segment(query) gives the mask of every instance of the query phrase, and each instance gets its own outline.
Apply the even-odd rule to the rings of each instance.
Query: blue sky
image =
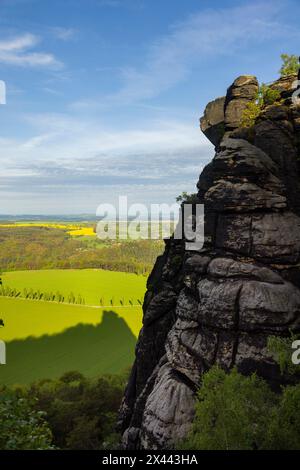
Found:
[[[239,74],[255,74],[261,82],[269,82],[278,76],[281,52],[300,54],[300,32],[298,22],[300,15],[300,2],[291,1],[116,0],[0,0],[0,79],[7,83],[7,104],[0,107],[0,149],[1,161],[0,184],[0,213],[29,214],[95,213],[99,203],[116,201],[118,195],[128,195],[129,202],[156,203],[172,203],[181,191],[194,191],[200,169],[213,157],[213,149],[199,130],[198,120],[207,102],[224,94],[226,89]]]

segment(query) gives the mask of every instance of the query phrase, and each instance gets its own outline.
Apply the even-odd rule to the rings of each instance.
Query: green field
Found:
[[[100,305],[99,299],[103,297],[104,305],[110,305],[110,300],[113,299],[115,304],[119,304],[122,297],[127,304],[130,298],[137,304],[137,299],[141,299],[145,293],[146,285],[146,280],[145,276],[128,273],[109,271],[97,269],[86,269],[78,270],[74,269],[66,270],[43,270],[21,271],[7,272],[2,275],[3,284],[21,290],[25,288],[47,292],[51,291],[56,292],[57,290],[66,296],[72,292],[77,295],[82,295],[88,305]]]
[[[86,305],[79,305],[14,298],[0,297],[0,315],[6,326],[0,330],[0,338],[7,343],[7,364],[0,367],[0,383],[11,384],[28,384],[37,379],[58,377],[68,370],[77,370],[88,376],[95,376],[104,373],[118,373],[129,367],[133,362],[136,339],[141,326],[142,312],[141,307],[121,306],[100,307],[98,300],[101,296],[108,300],[114,298],[116,302],[123,297],[126,305],[128,299],[142,298],[145,290],[145,277],[131,274],[89,269],[90,270],[67,270],[25,271],[5,273],[2,277],[4,284],[18,289],[29,288],[42,291],[58,290],[66,295],[72,291],[76,294],[81,294],[86,300]]]

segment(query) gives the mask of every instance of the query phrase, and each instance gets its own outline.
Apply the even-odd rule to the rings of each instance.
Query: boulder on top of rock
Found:
[[[223,137],[225,131],[224,118],[224,109],[225,97],[215,99],[213,102],[208,103],[205,109],[204,114],[200,119],[200,127],[202,131],[206,136],[213,144],[213,145],[218,146],[220,142]]]
[[[248,76],[244,75],[237,78],[228,90],[225,101],[225,130],[230,131],[239,127],[242,117],[243,113],[249,102],[254,100],[257,95],[259,87],[258,82],[255,76]]]

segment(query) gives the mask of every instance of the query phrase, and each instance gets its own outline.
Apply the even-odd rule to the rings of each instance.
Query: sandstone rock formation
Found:
[[[204,114],[200,119],[200,127],[202,131],[211,142],[216,146],[219,144],[224,134],[224,111],[225,97],[221,97],[216,99],[208,104],[205,109]]]
[[[255,371],[264,378],[276,389],[284,379],[267,348],[267,338],[271,335],[287,335],[290,329],[300,330],[300,187],[299,183],[300,135],[300,109],[293,105],[287,79],[274,84],[282,93],[282,99],[271,106],[266,107],[251,128],[239,128],[241,116],[248,102],[254,98],[258,86],[256,78],[247,76],[238,78],[228,90],[226,98],[209,104],[201,121],[201,127],[216,147],[216,155],[201,174],[197,185],[199,203],[205,203],[205,245],[200,252],[186,251],[184,241],[171,239],[167,240],[164,254],[158,258],[148,281],[144,305],[144,319],[136,350],[136,359],[124,398],[120,418],[123,434],[123,446],[128,449],[137,448],[153,449],[170,447],[189,431],[193,417],[195,394],[202,373],[215,363],[227,370],[235,366],[243,373],[248,374]]]

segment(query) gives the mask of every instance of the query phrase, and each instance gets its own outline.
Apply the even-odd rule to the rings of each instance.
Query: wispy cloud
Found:
[[[63,94],[63,93],[53,88],[48,87],[44,87],[41,89],[45,92],[55,96],[62,96]]]
[[[155,121],[130,129],[116,130],[105,127],[95,121],[83,121],[67,115],[28,115],[26,121],[35,127],[35,133],[30,139],[0,139],[0,146],[3,152],[1,182],[1,195],[5,193],[6,200],[12,200],[7,195],[14,195],[18,192],[23,192],[25,199],[30,195],[31,207],[35,204],[34,200],[48,195],[49,201],[61,198],[62,208],[69,204],[63,197],[73,200],[77,198],[82,210],[93,212],[101,200],[112,201],[119,194],[125,194],[144,202],[174,202],[175,196],[182,190],[195,190],[196,177],[213,153],[212,147],[195,127],[188,122],[170,121]],[[22,197],[23,213],[26,206]],[[92,193],[94,199],[90,199],[86,196]]]
[[[31,52],[31,49],[35,47],[41,41],[38,37],[29,33],[27,33],[22,35],[0,40],[0,63],[17,66],[27,67],[39,67],[60,68],[63,64],[57,60],[53,54],[44,52]]]
[[[110,100],[126,103],[143,99],[149,99],[170,88],[186,78],[191,72],[195,64],[200,65],[203,61],[213,57],[215,59],[221,55],[231,54],[236,51],[241,50],[250,44],[261,44],[271,39],[287,36],[299,37],[299,32],[282,23],[281,14],[284,3],[275,1],[259,1],[232,8],[226,8],[219,10],[209,10],[191,15],[184,21],[173,26],[166,35],[156,40],[149,48],[145,56],[144,64],[141,68],[129,67],[123,69],[122,74],[123,86]]]
[[[36,114],[24,116],[25,122],[33,128],[32,137],[25,140],[15,141],[0,139],[0,145],[7,158],[22,162],[28,157],[28,161],[39,160],[53,160],[74,162],[78,159],[83,160],[93,157],[98,157],[105,160],[105,154],[109,160],[115,156],[120,161],[130,155],[161,154],[162,161],[171,152],[198,147],[210,148],[209,143],[192,122],[187,122],[171,120],[155,120],[129,128],[118,130],[109,128],[101,123],[98,119],[93,120],[82,119],[62,114]]]
[[[76,33],[75,29],[71,28],[59,27],[52,27],[51,30],[52,34],[57,38],[61,40],[66,41],[70,40],[74,37]]]

